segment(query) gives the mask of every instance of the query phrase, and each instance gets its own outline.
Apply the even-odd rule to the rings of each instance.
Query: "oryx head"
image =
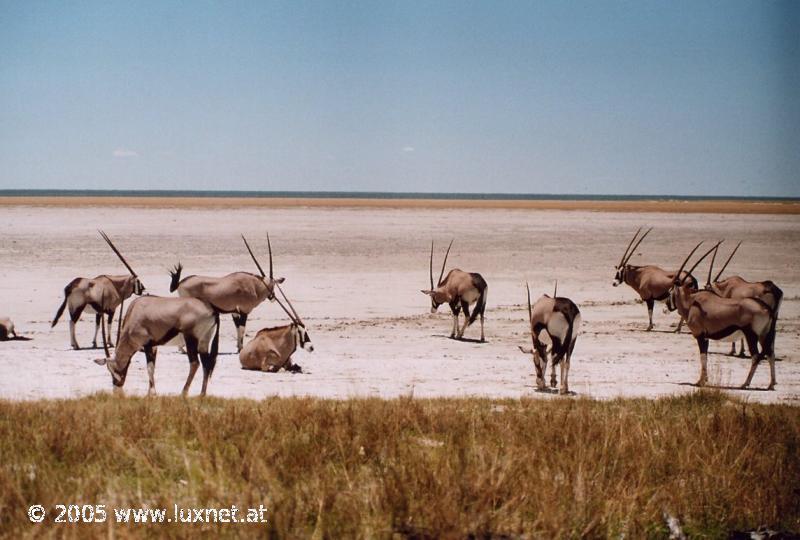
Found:
[[[445,255],[437,284],[434,287],[433,270],[433,261],[434,241],[431,242],[430,263],[429,267],[430,281],[431,288],[428,290],[421,290],[421,292],[430,296],[431,302],[431,313],[435,313],[440,305],[451,301],[447,294],[438,288],[441,286],[448,255],[452,246],[453,240],[451,240]]]
[[[279,284],[276,284],[276,288],[283,298],[288,306],[288,309],[276,296],[276,301],[289,317],[292,321],[292,327],[295,333],[296,342],[300,347],[308,352],[313,352],[314,348],[305,325],[299,316],[288,298],[283,291]]]
[[[620,261],[616,267],[616,271],[614,280],[611,285],[615,287],[626,281],[625,280],[625,276],[627,269],[627,264],[643,240],[653,228],[651,226],[637,241],[637,237],[641,231],[641,228],[638,229],[629,243]],[[632,244],[636,241],[635,245]]]
[[[273,265],[273,260],[269,235],[267,232],[268,249],[269,255],[269,276],[266,275],[243,234],[242,238],[250,255],[257,267],[261,277],[267,288],[267,299],[273,301],[276,299],[275,290],[276,285],[283,283],[286,278],[274,278]]]
[[[138,276],[106,234],[102,231],[98,231],[102,237],[108,244],[121,261],[129,271],[133,280],[133,293],[137,295],[143,295],[145,288]]]
[[[706,284],[704,289],[711,290],[714,284],[718,282],[721,276],[725,270],[740,246],[742,242],[740,241],[734,249],[724,264],[713,279],[711,278],[715,259],[718,249],[715,249],[712,258],[710,265]]]
[[[96,359],[94,361],[97,365],[106,366],[111,375],[112,384],[115,389],[121,389],[124,385],[130,363],[129,361],[124,367],[119,365],[115,359],[107,357]]]
[[[683,288],[696,290],[697,286],[697,281],[693,278],[692,273],[703,260],[711,253],[717,250],[722,241],[720,241],[703,254],[684,275],[683,270],[691,257],[703,243],[701,240],[693,249],[685,259],[676,273],[665,303],[668,310],[674,312],[677,308],[677,297],[679,290]]]

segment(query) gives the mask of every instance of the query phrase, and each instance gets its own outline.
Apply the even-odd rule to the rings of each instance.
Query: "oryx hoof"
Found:
[[[743,390],[748,389],[749,387],[749,383],[743,383],[739,388]]]
[[[738,355],[739,358],[746,358],[746,354],[744,352],[740,352]]]
[[[80,347],[76,344],[72,344],[71,347],[74,350],[80,350]]]
[[[677,334],[681,332],[681,328],[679,327],[677,328],[672,332]]]
[[[557,384],[557,383],[556,379],[551,379],[550,384],[551,388],[556,388]]]
[[[567,395],[569,394],[569,390],[566,388],[560,388],[559,391],[559,395]]]
[[[92,342],[92,348],[97,349],[98,347],[97,343],[96,342]]]
[[[774,391],[775,389],[775,384],[770,384],[767,388],[766,390],[769,391]]]
[[[650,327],[649,325],[646,329],[647,332],[651,331],[653,328],[652,324]]]
[[[703,387],[706,385],[707,381],[707,379],[703,378],[701,378],[694,384],[699,387]]]

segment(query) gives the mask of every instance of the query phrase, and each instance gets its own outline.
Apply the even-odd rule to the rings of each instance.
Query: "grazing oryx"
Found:
[[[94,361],[100,365],[106,365],[112,376],[112,383],[117,390],[123,387],[132,356],[139,351],[145,351],[149,381],[149,394],[153,394],[155,390],[154,372],[157,350],[157,346],[162,345],[181,335],[185,344],[190,364],[190,370],[182,392],[185,396],[201,361],[203,369],[203,380],[201,395],[205,396],[209,379],[215,367],[218,349],[219,315],[212,306],[196,298],[187,298],[144,296],[133,301],[125,314],[121,329],[121,335],[114,353],[114,358],[106,357]]]
[[[536,382],[538,390],[546,390],[545,378],[548,359],[548,345],[553,354],[550,385],[555,389],[556,383],[555,369],[556,365],[561,364],[561,384],[559,394],[568,394],[568,375],[571,357],[580,329],[581,317],[578,307],[569,299],[561,297],[543,295],[531,307],[530,290],[526,282],[528,311],[532,344],[532,350],[519,346],[520,350],[526,354],[532,354],[536,373]]]
[[[275,285],[284,282],[284,278],[274,278],[271,245],[267,234],[269,253],[269,277],[267,277],[243,235],[242,238],[261,275],[260,276],[247,272],[235,272],[219,278],[194,275],[181,279],[182,264],[178,263],[170,272],[171,276],[170,292],[177,290],[180,297],[189,297],[198,298],[209,303],[222,313],[230,313],[237,330],[237,352],[242,350],[247,318],[251,311],[266,299],[273,301],[275,297],[274,292]]]
[[[292,372],[301,372],[302,368],[296,364],[292,363],[291,358],[298,346],[309,352],[313,352],[314,348],[304,324],[289,300],[279,285],[275,286],[287,302],[289,310],[276,297],[276,300],[293,322],[289,325],[262,329],[256,335],[243,349],[239,355],[242,369],[276,372],[282,368]]]
[[[485,342],[484,331],[484,315],[488,291],[488,285],[481,275],[477,273],[469,273],[456,269],[451,270],[446,278],[442,280],[447,260],[453,241],[451,240],[444,259],[437,286],[434,288],[433,273],[433,256],[434,244],[431,242],[430,267],[430,281],[431,289],[420,291],[430,296],[431,300],[431,313],[435,313],[440,305],[446,303],[450,306],[453,316],[453,326],[450,338],[462,339],[465,330],[480,316],[481,328],[481,342]],[[463,326],[458,329],[458,314],[463,311],[465,319]],[[475,306],[470,316],[469,306],[475,302]]]
[[[15,331],[14,324],[9,317],[0,317],[0,341],[4,341],[11,340],[17,338],[17,335]]]
[[[696,384],[701,387],[707,383],[707,356],[709,340],[737,339],[740,333],[745,336],[752,359],[751,369],[741,389],[749,386],[758,364],[764,356],[768,357],[770,368],[770,382],[768,390],[774,389],[775,382],[774,351],[775,330],[776,322],[773,310],[761,300],[754,298],[744,298],[740,299],[724,298],[710,291],[697,291],[695,287],[683,280],[675,279],[669,292],[667,306],[670,311],[677,310],[686,321],[687,325],[698,344],[700,355],[700,377]],[[681,266],[682,271],[690,258],[700,246],[702,241],[690,253]],[[696,262],[695,266],[714,249],[712,248]],[[757,347],[760,343],[762,350],[760,355]]]
[[[131,275],[101,275],[92,279],[84,278],[75,278],[64,289],[65,299],[59,307],[51,324],[51,328],[57,324],[66,307],[69,307],[70,323],[70,338],[72,348],[78,350],[79,346],[75,334],[75,325],[84,310],[87,306],[96,313],[95,320],[95,331],[93,339],[93,347],[97,349],[97,335],[102,323],[104,349],[108,347],[106,334],[110,340],[111,326],[115,310],[119,305],[121,312],[123,301],[133,294],[142,295],[144,291],[144,287],[137,275],[104,232],[99,231],[101,235],[129,271]],[[107,314],[107,328],[103,318],[103,314]]]
[[[732,276],[720,281],[722,274],[741,244],[739,242],[713,280],[711,278],[713,266],[717,252],[715,248],[711,261],[705,288],[724,298],[732,298],[736,299],[747,298],[757,298],[766,304],[773,310],[774,318],[778,319],[783,293],[781,289],[771,281],[755,282],[749,282],[738,276]],[[739,356],[745,357],[744,341],[742,337]],[[732,356],[736,354],[736,341],[734,340],[729,354]]]
[[[655,301],[665,302],[671,285],[676,275],[668,272],[657,266],[651,265],[641,266],[629,265],[628,263],[637,248],[653,228],[648,229],[638,240],[631,250],[632,246],[642,228],[640,228],[635,234],[616,268],[615,280],[612,284],[615,288],[624,282],[636,291],[647,306],[649,321],[647,332],[653,329],[653,309]],[[682,279],[689,279],[697,288],[697,280],[689,274],[681,275]],[[675,331],[679,333],[684,322],[681,318]]]

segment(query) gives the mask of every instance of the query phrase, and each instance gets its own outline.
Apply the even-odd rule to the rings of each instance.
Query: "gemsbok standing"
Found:
[[[641,229],[640,227],[631,240],[616,268],[616,273],[612,286],[616,287],[624,282],[637,292],[642,300],[647,306],[649,322],[646,331],[651,331],[654,326],[653,321],[653,310],[655,301],[666,302],[675,274],[654,265],[637,266],[628,264],[640,244],[653,228],[649,229],[636,241]],[[690,279],[696,288],[697,280],[688,273],[682,276],[682,279]],[[683,319],[681,319],[675,331],[679,333],[682,327]]]
[[[276,297],[277,302],[286,313],[292,322],[288,325],[261,329],[252,340],[248,342],[239,354],[242,369],[270,372],[276,372],[283,368],[291,372],[301,372],[302,368],[290,360],[298,347],[312,353],[314,348],[309,337],[305,324],[300,317],[280,286],[276,286],[288,305],[289,309]]]
[[[774,349],[776,322],[773,311],[768,305],[756,298],[723,298],[711,291],[699,291],[690,283],[685,280],[675,279],[668,295],[667,308],[671,311],[677,310],[686,321],[687,325],[698,345],[700,356],[700,376],[696,384],[701,387],[707,383],[707,357],[709,340],[737,339],[738,335],[743,335],[747,343],[752,359],[750,371],[741,388],[747,388],[750,384],[759,362],[764,357],[768,357],[770,369],[770,382],[767,390],[773,390],[776,383]],[[700,242],[690,253],[681,266],[681,271],[703,242]],[[696,262],[695,266],[714,249],[711,249]],[[757,350],[760,344],[762,353]]]
[[[111,374],[113,387],[122,390],[133,355],[140,351],[145,352],[149,382],[148,394],[155,394],[155,381],[154,377],[157,347],[167,343],[180,335],[183,339],[189,360],[189,373],[182,392],[186,396],[200,362],[203,368],[203,382],[200,396],[204,396],[216,363],[218,351],[219,315],[215,309],[207,303],[195,298],[143,296],[134,300],[125,314],[113,360],[108,356],[94,361],[100,365],[105,365]]]
[[[485,342],[484,329],[484,319],[488,290],[488,286],[481,274],[465,272],[459,269],[454,269],[449,272],[444,280],[442,280],[447,260],[453,241],[451,241],[444,258],[437,286],[434,286],[433,273],[433,258],[434,244],[431,242],[430,265],[430,289],[420,291],[431,298],[431,313],[435,313],[441,304],[448,304],[452,312],[453,318],[453,325],[450,338],[462,339],[465,330],[480,316],[481,330],[481,342]],[[464,323],[459,329],[458,316],[463,310],[464,316]],[[471,304],[475,304],[471,314],[469,308]]]
[[[269,254],[269,278],[265,273],[243,235],[242,238],[261,275],[245,272],[235,272],[222,277],[212,277],[193,275],[181,279],[182,266],[179,262],[170,272],[171,277],[170,292],[178,291],[179,297],[192,297],[208,302],[222,313],[231,314],[237,331],[237,352],[242,350],[247,318],[254,309],[265,300],[274,301],[274,286],[284,282],[284,278],[274,278],[271,245],[267,234]]]
[[[555,367],[560,364],[561,383],[559,393],[563,395],[569,393],[568,380],[571,358],[580,329],[582,319],[579,309],[570,299],[562,297],[543,295],[531,307],[530,289],[526,282],[527,302],[532,348],[519,347],[524,354],[532,354],[536,373],[536,383],[539,390],[546,390],[545,379],[549,352],[553,353],[550,384],[554,389],[556,385]]]
[[[711,279],[714,262],[717,254],[717,248],[712,256],[705,288],[724,298],[732,298],[736,299],[747,298],[757,298],[769,306],[773,311],[774,316],[777,322],[783,294],[782,290],[773,282],[769,280],[760,282],[749,282],[739,276],[732,276],[720,281],[721,275],[742,243],[739,242],[715,277]],[[742,337],[739,356],[745,357],[744,340]],[[731,345],[730,355],[734,356],[736,352],[736,341],[734,340]]]
[[[65,299],[59,307],[51,324],[51,328],[55,326],[66,308],[68,308],[70,319],[69,325],[71,345],[73,349],[80,349],[75,334],[75,326],[81,315],[87,307],[95,312],[95,331],[92,344],[97,349],[97,335],[102,325],[104,349],[108,347],[108,341],[111,337],[111,326],[116,308],[120,306],[120,312],[125,299],[133,294],[142,295],[145,289],[139,278],[119,251],[104,232],[99,231],[101,235],[128,270],[131,275],[101,275],[92,279],[79,277],[71,281],[64,289]],[[107,315],[107,325],[103,318],[103,314]]]

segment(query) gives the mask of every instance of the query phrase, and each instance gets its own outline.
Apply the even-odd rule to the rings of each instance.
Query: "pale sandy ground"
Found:
[[[800,217],[793,215],[607,212],[523,209],[463,209],[350,207],[218,208],[185,206],[166,208],[96,206],[82,207],[3,205],[0,209],[0,315],[11,315],[20,333],[34,340],[0,343],[0,397],[14,399],[80,396],[111,388],[109,372],[91,361],[102,354],[95,350],[71,351],[64,319],[54,330],[48,325],[63,296],[63,288],[73,277],[124,272],[95,229],[105,229],[136,268],[151,294],[168,295],[168,267],[180,260],[189,274],[221,275],[236,270],[255,270],[238,236],[244,231],[266,264],[265,231],[271,231],[277,275],[287,276],[285,289],[308,324],[317,351],[311,354],[300,351],[293,358],[307,371],[302,374],[266,374],[241,370],[235,351],[235,331],[229,317],[223,319],[221,353],[209,390],[210,395],[258,398],[273,395],[308,395],[342,398],[353,396],[429,396],[552,397],[535,392],[531,359],[516,348],[529,343],[524,306],[524,280],[529,280],[535,295],[552,291],[553,278],[559,278],[559,294],[571,297],[582,309],[584,325],[572,362],[571,388],[576,395],[603,398],[622,396],[652,397],[691,392],[698,375],[697,346],[689,334],[671,334],[678,317],[656,308],[656,331],[646,333],[646,310],[629,287],[612,288],[613,268],[633,231],[642,224],[656,227],[632,262],[676,267],[696,241],[726,238],[729,250],[739,239],[745,241],[730,270],[752,280],[773,279],[785,292],[778,337],[777,391],[730,391],[752,401],[800,403]],[[428,286],[428,251],[431,238],[437,239],[436,266],[450,237],[456,238],[448,266],[481,272],[490,285],[486,344],[449,341],[450,313],[445,305],[436,316],[429,314],[429,300],[418,291]],[[159,394],[175,394],[182,388],[189,364],[175,348],[160,348],[155,377]],[[712,382],[724,386],[741,384],[750,360],[726,357],[729,343],[711,345],[710,368]],[[260,328],[286,320],[276,304],[263,304],[250,316],[248,339]],[[143,354],[135,356],[125,388],[127,394],[144,394],[148,384]],[[90,346],[94,317],[85,313],[77,331],[80,344]],[[756,388],[766,388],[769,370],[764,362],[753,381]],[[468,338],[480,335],[477,324],[467,331]],[[190,392],[199,393],[199,377]]]

